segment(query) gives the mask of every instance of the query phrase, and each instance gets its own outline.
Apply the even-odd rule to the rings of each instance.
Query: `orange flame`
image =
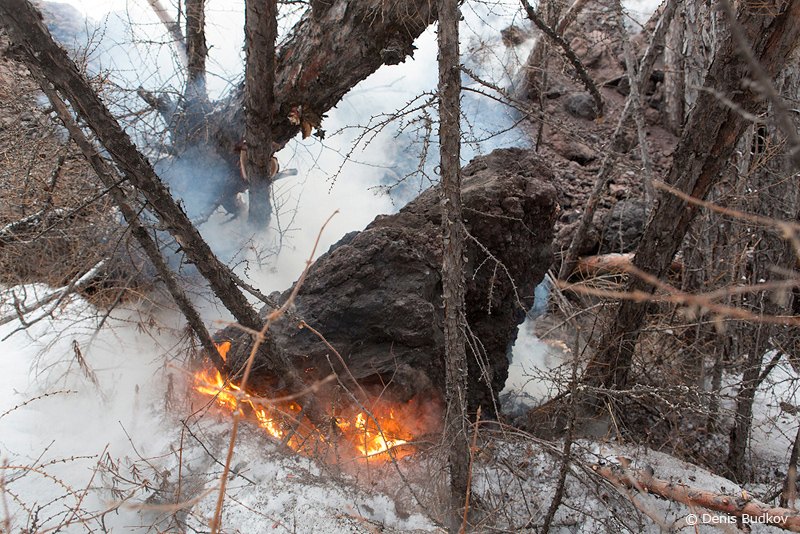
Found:
[[[240,409],[254,418],[257,425],[273,438],[283,440],[290,435],[287,445],[299,452],[310,452],[319,450],[317,446],[328,441],[325,437],[325,432],[314,428],[307,419],[302,417],[302,409],[298,404],[291,402],[276,405],[242,390],[237,384],[225,379],[217,369],[206,369],[194,373],[194,389],[201,394],[212,397],[221,408],[232,413]],[[350,443],[360,458],[365,459],[381,456],[388,460],[390,450],[397,459],[413,453],[413,437],[396,416],[394,408],[387,407],[386,401],[382,401],[379,405],[373,406],[370,412],[360,411],[348,417],[342,414],[337,415],[333,421],[345,440]],[[232,344],[227,341],[216,345],[221,357],[225,360]]]

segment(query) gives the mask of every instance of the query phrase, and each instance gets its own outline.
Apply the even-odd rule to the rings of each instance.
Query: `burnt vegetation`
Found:
[[[352,476],[391,493],[398,509],[421,514],[435,527],[455,532],[658,531],[692,528],[691,513],[721,513],[744,525],[750,516],[766,516],[774,527],[799,531],[796,466],[800,449],[800,184],[800,71],[800,0],[746,1],[666,0],[640,25],[617,0],[521,1],[515,23],[496,33],[505,53],[520,58],[503,80],[489,79],[473,67],[489,45],[459,39],[460,19],[481,1],[245,1],[245,68],[220,97],[209,92],[208,15],[204,1],[188,0],[178,7],[149,2],[171,42],[181,75],[179,86],[159,90],[121,86],[64,37],[76,28],[55,19],[50,3],[6,0],[0,5],[0,276],[4,302],[0,324],[12,335],[61,312],[74,297],[95,305],[102,326],[115,307],[144,300],[173,304],[186,323],[184,399],[178,402],[170,380],[168,409],[185,412],[198,397],[231,421],[222,445],[194,436],[191,413],[182,423],[215,465],[212,477],[183,472],[183,430],[176,474],[165,471],[157,485],[107,455],[98,465],[121,504],[128,498],[120,486],[147,493],[147,505],[171,507],[158,529],[225,531],[232,481],[240,481],[236,436],[259,427],[282,454],[312,457],[332,480]],[[292,238],[280,184],[302,179],[279,167],[297,137],[326,141],[326,120],[352,89],[379,69],[414,60],[415,42],[435,24],[438,34],[438,87],[381,115],[362,118],[345,161],[387,130],[419,152],[375,185],[402,205],[320,251],[316,227],[310,257],[294,285],[267,295],[249,275]],[[39,509],[13,490],[18,472],[0,478],[0,493],[29,515],[24,522],[0,506],[0,530],[104,526],[79,498],[71,510],[39,524]],[[509,115],[523,146],[484,147],[506,132],[478,133],[468,98],[486,99]],[[231,255],[209,239],[209,226],[225,234],[226,224],[246,226],[251,237]],[[210,322],[204,301],[218,302],[232,318],[225,326]],[[74,341],[75,365],[96,383],[81,347]],[[525,348],[533,337],[547,357],[532,358]],[[464,161],[465,147],[476,147],[474,159]],[[326,170],[342,182],[341,168]]]

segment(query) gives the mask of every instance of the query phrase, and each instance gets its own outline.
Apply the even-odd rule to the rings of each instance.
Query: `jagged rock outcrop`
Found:
[[[346,361],[350,371],[363,387],[379,392],[388,384],[397,401],[428,390],[444,391],[444,379],[440,265],[441,261],[440,208],[438,189],[434,188],[421,194],[397,214],[377,217],[365,230],[347,235],[314,263],[298,295],[294,311],[322,334]],[[470,364],[470,403],[474,407],[479,404],[494,413],[493,398],[504,387],[508,366],[507,351],[516,338],[517,329],[533,302],[534,287],[541,281],[552,260],[551,243],[558,209],[550,166],[532,152],[520,149],[501,149],[474,160],[463,169],[463,197],[466,228],[470,235],[467,245],[466,297]],[[274,339],[308,380],[324,377],[334,369],[341,371],[338,361],[320,339],[307,329],[298,329],[296,320],[282,319],[269,330]],[[235,338],[227,362],[234,369],[249,355],[249,340],[230,328],[219,335]],[[272,373],[268,358],[259,356],[255,377],[279,388],[281,379]],[[289,297],[289,289],[280,298]]]

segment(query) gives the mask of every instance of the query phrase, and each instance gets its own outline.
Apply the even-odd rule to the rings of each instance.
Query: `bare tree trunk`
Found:
[[[787,508],[794,508],[797,494],[796,486],[797,482],[797,465],[800,454],[800,428],[799,426],[796,435],[790,455],[787,471],[780,498],[780,506]]]
[[[685,115],[685,86],[684,57],[683,47],[685,22],[682,12],[680,16],[675,18],[670,25],[666,38],[664,56],[664,104],[663,113],[665,126],[676,135],[680,135]],[[681,12],[685,9],[681,5]]]
[[[746,166],[739,170],[745,211],[778,220],[796,220],[800,211],[797,185],[792,178],[797,169],[792,134],[786,136],[785,131],[796,129],[797,125],[790,114],[784,112],[784,118],[790,121],[790,125],[782,125],[780,131],[773,125],[754,125],[755,138],[739,149],[751,153]],[[746,455],[753,420],[753,405],[757,389],[775,363],[771,363],[762,373],[762,365],[765,354],[771,349],[778,351],[773,361],[779,361],[785,343],[797,337],[797,330],[756,322],[748,322],[735,325],[737,338],[747,359],[736,403],[735,417],[731,431],[727,464],[730,475],[742,482],[748,475]],[[738,280],[745,276],[750,284],[784,278],[797,266],[798,257],[783,235],[779,235],[770,229],[756,227],[745,230],[739,255],[743,260],[742,274]],[[792,315],[791,295],[778,298],[765,291],[746,299],[739,298],[741,307],[751,307],[758,315]],[[796,66],[798,53],[794,53],[789,67],[782,72],[774,86],[788,86],[787,94],[794,95],[800,82]],[[780,95],[770,99],[770,115],[780,114]],[[773,147],[782,147],[777,153]]]
[[[683,0],[680,14],[671,25],[667,38],[664,61],[665,81],[665,93],[664,117],[667,128],[677,135],[681,134],[684,122],[692,107],[698,101],[699,91],[719,44],[730,37],[719,35],[720,31],[716,4],[697,0]]]
[[[438,11],[440,15],[438,40],[439,56],[439,125],[442,213],[443,263],[442,267],[447,414],[445,424],[445,442],[449,449],[450,482],[453,525],[459,525],[460,510],[467,491],[469,467],[469,443],[467,411],[467,378],[465,306],[464,253],[465,234],[462,219],[460,153],[460,95],[461,91],[459,45],[459,31],[460,11],[457,0],[438,0]]]
[[[117,185],[119,178],[116,173],[90,142],[75,122],[67,107],[40,72],[32,70],[34,76],[70,135],[105,186],[109,188],[113,199],[131,230],[131,234],[136,239],[162,279],[174,301],[197,337],[205,353],[220,372],[224,371],[225,364],[215,347],[214,343],[199,314],[184,291],[180,286],[176,277],[165,261],[156,242],[140,221],[137,213],[128,202],[122,189]]]
[[[748,326],[754,326],[756,329],[754,342],[747,347],[748,353],[740,386],[736,396],[736,405],[733,424],[730,433],[728,456],[726,462],[727,475],[739,482],[746,481],[748,474],[746,456],[752,424],[753,406],[757,389],[760,383],[763,356],[767,347],[766,338],[769,326],[760,324],[750,325],[745,325],[738,329],[743,335],[754,334]],[[763,314],[764,307],[762,302],[761,309]]]
[[[277,0],[247,0],[246,5],[245,40],[246,44],[245,97],[246,178],[250,182],[249,199],[249,221],[255,228],[266,228],[271,217],[270,188],[271,180],[272,136],[275,72],[275,42],[277,35]]]
[[[705,85],[708,90],[700,92],[674,156],[667,182],[697,198],[704,199],[713,185],[718,182],[747,123],[740,110],[752,114],[760,108],[759,96],[741,87],[741,81],[747,78],[749,70],[731,39],[724,39],[708,73]],[[598,350],[587,367],[585,378],[592,385],[621,388],[627,384],[630,367],[640,328],[646,315],[646,302],[622,301],[598,345]],[[661,194],[656,208],[646,228],[634,259],[634,267],[659,278],[669,267],[698,209],[673,195]],[[782,69],[800,34],[800,28],[794,22],[800,14],[800,0],[791,0],[784,11],[777,15],[750,13],[744,4],[737,18],[753,44],[754,54],[773,77]],[[627,286],[628,291],[652,292],[654,288],[643,280],[633,279]],[[739,109],[734,110],[719,99],[718,93],[726,94]]]
[[[187,83],[185,97],[190,101],[207,99],[206,84],[206,61],[208,50],[205,38],[205,0],[185,0],[186,22]]]

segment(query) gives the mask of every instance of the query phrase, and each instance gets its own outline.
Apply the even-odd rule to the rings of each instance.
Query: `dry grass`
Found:
[[[131,259],[137,256],[129,247],[125,228],[119,224],[115,211],[108,196],[81,155],[47,113],[36,87],[26,68],[6,57],[0,57],[0,142],[0,188],[3,192],[3,200],[0,204],[0,285],[11,286],[30,283],[41,283],[60,288],[85,273],[103,259],[110,259],[103,273],[84,292],[97,303],[103,304],[119,300],[122,289],[141,280]],[[0,34],[0,53],[5,53],[9,41]]]

